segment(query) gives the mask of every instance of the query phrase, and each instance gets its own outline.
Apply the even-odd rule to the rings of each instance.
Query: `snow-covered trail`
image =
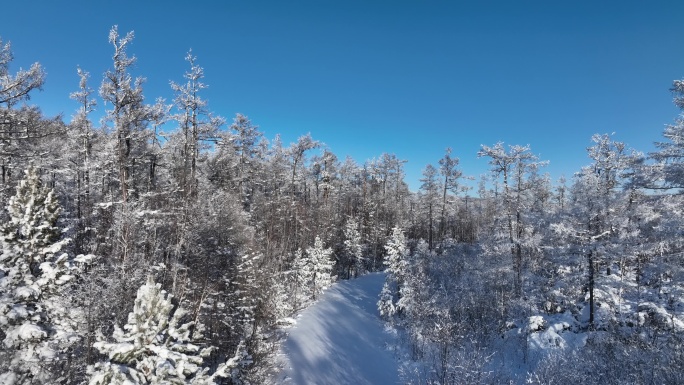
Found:
[[[333,385],[350,384],[361,385],[365,384],[392,385],[399,383],[398,364],[392,355],[385,347],[390,337],[384,330],[376,305],[385,277],[383,273],[374,273],[352,280],[339,282],[325,292],[318,302],[302,312],[283,345],[283,371],[278,378],[277,384],[300,385]]]

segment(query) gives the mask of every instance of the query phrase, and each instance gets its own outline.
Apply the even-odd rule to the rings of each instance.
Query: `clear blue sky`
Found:
[[[475,176],[488,171],[487,160],[475,157],[481,144],[530,144],[534,153],[551,162],[547,169],[555,180],[561,173],[569,177],[588,161],[585,150],[593,133],[616,133],[615,138],[641,151],[651,151],[664,126],[678,116],[669,89],[674,79],[684,78],[683,1],[327,1],[164,1],[146,0],[14,1],[3,3],[0,38],[12,42],[15,59],[12,71],[39,60],[49,74],[43,92],[34,94],[31,101],[50,115],[63,113],[67,122],[77,107],[67,96],[78,86],[77,65],[91,73],[91,86],[97,90],[103,74],[111,65],[112,48],[107,41],[109,29],[116,23],[122,35],[134,29],[136,37],[129,51],[139,59],[134,74],[146,77],[145,95],[150,103],[159,96],[172,100],[169,80],[181,81],[187,66],[183,56],[191,47],[205,71],[208,88],[204,94],[212,111],[231,120],[237,111],[248,116],[271,138],[280,132],[286,145],[308,131],[342,159],[349,154],[360,163],[388,151],[406,160],[407,182],[416,190],[422,169],[441,158],[447,145],[460,160],[464,173]]]

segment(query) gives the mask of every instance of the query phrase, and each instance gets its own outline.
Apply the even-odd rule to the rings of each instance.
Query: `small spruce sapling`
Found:
[[[315,300],[317,295],[332,284],[334,278],[331,275],[333,264],[330,258],[332,254],[332,249],[324,247],[322,240],[317,236],[315,239],[314,246],[307,248],[306,252],[310,259],[312,264],[313,274],[313,295]]]
[[[119,384],[213,384],[213,376],[208,375],[209,368],[203,367],[204,359],[213,351],[212,347],[200,347],[192,342],[197,339],[192,334],[201,328],[194,322],[184,322],[186,312],[183,308],[174,306],[172,302],[173,296],[167,293],[149,276],[147,283],[138,290],[133,311],[128,315],[128,322],[122,329],[116,326],[113,336],[114,342],[99,341],[94,345],[101,353],[107,356],[108,360],[97,364],[89,368],[91,374],[90,385]],[[217,373],[226,370],[219,366]]]

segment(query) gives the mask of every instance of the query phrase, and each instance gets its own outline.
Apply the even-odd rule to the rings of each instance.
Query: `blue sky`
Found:
[[[237,112],[247,115],[270,138],[280,132],[286,145],[309,132],[343,159],[348,154],[360,163],[388,151],[406,160],[407,182],[416,190],[422,169],[429,163],[435,164],[451,146],[465,174],[477,176],[488,171],[487,161],[476,156],[481,144],[529,144],[542,159],[551,161],[546,169],[555,180],[562,174],[569,177],[588,161],[585,150],[593,133],[615,133],[615,138],[647,153],[661,137],[662,128],[678,115],[669,89],[674,79],[684,78],[683,28],[680,20],[684,10],[682,1],[326,1],[123,1],[83,0],[79,1],[11,1],[3,6],[0,38],[12,42],[15,60],[11,71],[39,61],[49,74],[43,92],[34,94],[31,103],[39,105],[48,116],[63,113],[68,121],[77,107],[67,96],[78,86],[77,65],[91,73],[91,87],[98,88],[103,74],[111,65],[112,48],[107,41],[109,29],[116,23],[122,35],[134,29],[136,37],[128,52],[139,59],[133,74],[146,77],[145,96],[151,104],[157,96],[172,100],[169,80],[180,81],[187,67],[184,57],[190,47],[205,70],[209,108],[230,120]]]

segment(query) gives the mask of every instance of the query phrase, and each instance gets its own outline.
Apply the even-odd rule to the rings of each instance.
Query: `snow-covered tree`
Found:
[[[0,38],[0,104],[5,104],[9,105],[14,104],[20,101],[29,99],[29,94],[32,90],[41,88],[44,82],[45,77],[45,73],[40,64],[35,62],[28,70],[21,70],[14,75],[9,74],[9,65],[14,58],[11,50],[11,46],[9,42],[3,43]]]
[[[421,194],[421,200],[424,206],[427,210],[427,232],[429,249],[433,251],[434,245],[434,212],[435,206],[438,202],[439,193],[442,188],[438,179],[438,170],[433,165],[428,164],[423,171],[422,177],[420,180],[421,184],[420,188]]]
[[[447,222],[446,214],[448,197],[448,192],[457,193],[459,188],[459,180],[462,176],[462,171],[458,168],[459,162],[459,158],[451,156],[452,148],[447,148],[444,157],[439,160],[439,172],[443,179],[442,186],[442,202],[439,234],[440,238],[444,238],[446,232]]]
[[[398,308],[397,303],[401,287],[404,281],[408,266],[408,260],[409,252],[403,230],[398,227],[394,227],[385,247],[387,254],[384,261],[386,268],[387,276],[377,305],[381,315],[389,318],[397,312]]]
[[[640,168],[639,172],[634,175],[634,183],[640,186],[652,189],[680,189],[684,187],[684,80],[675,80],[671,91],[675,94],[674,99],[674,104],[682,111],[673,124],[667,125],[662,133],[665,140],[654,143],[658,150],[649,154],[649,157],[657,163],[653,165],[646,165]]]
[[[133,79],[129,71],[136,61],[135,56],[128,56],[127,49],[135,36],[132,31],[120,38],[117,26],[113,26],[109,34],[109,42],[114,46],[113,69],[106,72],[98,93],[106,104],[112,105],[107,111],[103,121],[111,123],[114,135],[115,160],[111,163],[115,164],[120,197],[123,202],[127,202],[130,194],[137,195],[136,177],[141,177],[135,171],[147,169],[141,161],[146,148],[150,133],[147,126],[151,116],[149,107],[144,104],[143,85],[145,79],[141,77]]]
[[[510,145],[505,149],[503,142],[499,142],[491,147],[482,145],[477,157],[488,157],[492,173],[497,179],[502,178],[503,190],[501,195],[502,211],[499,216],[504,224],[504,233],[501,238],[505,240],[510,248],[513,261],[514,285],[515,295],[520,298],[523,294],[523,250],[526,245],[530,231],[526,218],[526,209],[529,205],[530,191],[533,185],[530,181],[530,175],[535,173],[539,167],[545,166],[547,162],[539,161],[538,157],[531,153],[530,146]]]
[[[362,238],[358,228],[358,222],[351,217],[347,222],[344,229],[344,234],[345,238],[344,243],[345,252],[347,253],[350,264],[354,269],[357,277],[363,273],[365,269],[365,260],[363,254],[363,249]]]
[[[56,380],[58,369],[54,368],[71,337],[68,322],[58,320],[66,311],[60,308],[57,296],[62,285],[72,279],[70,262],[67,255],[59,252],[68,239],[60,240],[61,232],[56,223],[61,210],[52,190],[43,188],[36,169],[32,167],[25,171],[26,177],[20,183],[8,206],[9,221],[0,227],[0,239],[3,249],[0,258],[0,327],[5,352],[0,353],[0,372],[0,384],[49,384]]]
[[[291,160],[292,171],[290,184],[292,189],[292,194],[294,195],[297,189],[296,183],[296,176],[299,168],[305,160],[305,155],[307,151],[320,147],[320,142],[314,140],[309,133],[308,135],[301,136],[296,143],[292,143],[287,152]]]
[[[408,265],[407,259],[409,252],[407,245],[406,238],[402,229],[398,227],[394,227],[385,247],[387,254],[384,262],[388,272],[397,282],[403,281],[403,278],[406,271],[407,263]]]
[[[255,315],[259,301],[259,282],[257,281],[258,273],[258,263],[261,257],[259,254],[247,253],[241,257],[241,261],[237,268],[236,286],[238,318],[240,333],[244,339],[251,339],[256,334],[256,319]]]
[[[212,383],[212,377],[208,375],[209,368],[203,367],[204,359],[211,353],[212,347],[202,347],[194,343],[203,327],[193,321],[186,322],[187,313],[182,307],[174,305],[172,295],[166,293],[150,276],[147,282],[138,290],[133,311],[129,314],[127,323],[122,329],[115,325],[112,343],[101,339],[94,346],[103,354],[107,356],[107,361],[98,363],[91,367],[90,385],[121,384],[205,384]],[[217,372],[225,372],[224,368],[219,368]]]
[[[209,147],[206,141],[217,138],[219,128],[224,122],[223,118],[213,116],[207,109],[207,102],[199,96],[200,92],[208,86],[203,83],[204,69],[195,63],[197,59],[190,50],[185,57],[191,68],[183,75],[186,80],[185,84],[170,83],[175,95],[174,102],[178,112],[173,116],[180,126],[177,135],[181,136],[178,144],[182,147],[178,149],[182,157],[179,161],[177,175],[180,187],[184,193],[185,198],[195,197],[197,193],[197,170],[201,152]]]
[[[322,240],[317,235],[313,247],[306,248],[306,252],[311,261],[313,272],[312,282],[313,284],[313,296],[315,300],[317,295],[332,284],[334,278],[331,275],[333,264],[332,260],[330,258],[332,254],[332,249],[324,247]]]
[[[246,208],[249,208],[249,203],[253,199],[252,192],[254,185],[253,175],[249,174],[254,171],[255,165],[255,159],[259,152],[258,145],[262,138],[262,134],[258,131],[258,127],[252,124],[248,117],[241,114],[237,114],[229,128],[228,139],[230,147],[234,150],[234,154],[236,158],[233,162],[234,172],[233,176],[235,183],[234,187],[241,197],[242,201]]]
[[[380,315],[385,318],[389,319],[396,314],[397,310],[396,302],[394,296],[396,289],[392,287],[395,283],[389,280],[385,280],[383,287],[380,294],[380,298],[377,304]]]
[[[625,250],[611,251],[611,246],[621,242],[623,247],[628,247],[626,239],[617,240],[625,233],[626,222],[624,216],[627,211],[628,198],[618,189],[624,180],[625,173],[641,155],[628,149],[624,143],[614,140],[607,134],[599,135],[592,135],[593,145],[587,149],[589,157],[593,162],[576,175],[576,181],[572,188],[574,207],[573,214],[556,228],[559,233],[564,227],[568,243],[577,245],[587,259],[587,282],[589,309],[589,323],[593,328],[595,320],[595,287],[598,274],[596,270],[600,262],[606,263],[612,258],[611,253],[622,254]]]
[[[70,94],[71,98],[79,104],[78,110],[69,126],[68,136],[70,140],[72,161],[75,165],[76,195],[76,214],[79,226],[75,240],[77,250],[84,250],[92,214],[91,180],[98,180],[93,172],[93,143],[95,135],[89,115],[94,111],[96,102],[92,95],[94,91],[88,86],[89,73],[78,68],[77,72],[79,76],[79,90]]]
[[[31,273],[36,273],[36,270],[47,254],[54,254],[53,248],[50,248],[61,235],[61,231],[56,225],[61,209],[53,191],[44,189],[35,167],[30,167],[25,173],[27,177],[19,183],[16,193],[10,200],[7,209],[9,213],[10,219],[0,230],[3,247],[3,261],[17,264],[20,261],[26,261],[26,265],[21,265]]]
[[[293,303],[293,310],[298,310],[301,305],[307,301],[310,296],[314,272],[310,257],[309,257],[308,253],[304,253],[301,249],[297,249],[294,254],[294,259],[292,267],[293,283],[294,292],[292,297]]]

